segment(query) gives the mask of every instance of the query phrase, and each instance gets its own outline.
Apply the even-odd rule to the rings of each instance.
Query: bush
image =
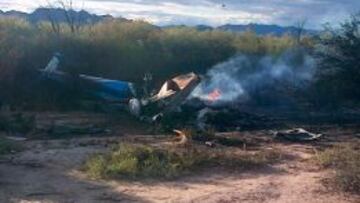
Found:
[[[342,144],[326,150],[317,154],[316,157],[317,160],[320,165],[326,168],[330,168],[335,170],[336,174],[333,181],[337,186],[346,191],[355,192],[360,194],[360,153],[358,144]]]
[[[138,146],[125,144],[118,146],[120,147],[109,154],[103,155],[96,155],[87,162],[85,168],[89,175],[94,178],[99,178],[124,177],[128,178],[145,177],[163,177],[168,178],[175,177],[187,171],[195,165],[199,164],[207,160],[205,158],[194,150],[187,151],[183,153],[178,153],[174,151],[158,149],[152,147],[140,145]]]
[[[249,153],[239,154],[227,152],[221,150],[203,149],[199,146],[195,146],[184,149],[179,148],[167,149],[162,149],[150,146],[123,144],[111,152],[106,154],[98,154],[91,157],[86,163],[84,168],[88,175],[93,178],[173,178],[193,172],[197,169],[221,166],[231,168],[248,168],[256,166],[262,166],[269,163],[273,163],[281,158],[281,153],[275,150],[269,150],[256,153]]]

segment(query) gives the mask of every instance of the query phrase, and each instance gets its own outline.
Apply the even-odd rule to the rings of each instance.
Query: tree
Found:
[[[76,33],[80,28],[83,20],[81,14],[77,15],[74,11],[75,11],[75,7],[73,1],[74,0],[57,0],[55,1],[47,1],[47,7],[52,8],[60,8],[63,10],[66,21],[66,23],[69,27],[71,31],[71,33]],[[54,18],[51,13],[48,13],[48,18],[51,24],[53,30],[58,36],[60,32],[60,22]]]
[[[62,8],[64,12],[68,26],[69,26],[72,33],[75,33],[78,29],[79,27],[77,22],[77,18],[73,13],[74,9],[73,5],[73,1],[71,0],[59,0],[58,2],[59,4]]]
[[[307,22],[307,19],[303,19],[298,21],[295,23],[295,36],[297,44],[299,45],[300,43],[305,30],[305,26]]]
[[[48,9],[47,16],[49,23],[50,21],[51,27],[55,35],[60,36],[60,24],[54,17]],[[48,1],[47,2],[47,7],[50,8],[54,8],[53,4]]]
[[[317,52],[320,60],[318,74],[319,79],[317,84],[327,93],[337,100],[350,100],[355,101],[360,99],[360,32],[360,13],[350,16],[350,19],[341,24],[341,29],[334,29],[328,26],[324,35],[320,39],[320,45]]]

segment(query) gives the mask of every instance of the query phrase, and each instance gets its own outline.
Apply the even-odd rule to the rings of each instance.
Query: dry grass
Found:
[[[163,178],[167,179],[189,174],[202,169],[214,167],[223,167],[231,169],[243,169],[262,166],[278,161],[281,157],[281,152],[274,150],[267,150],[256,152],[249,152],[233,153],[229,150],[203,148],[202,146],[197,146],[193,145],[185,148],[160,148],[142,145],[137,145],[123,144],[107,154],[98,154],[91,157],[86,163],[84,169],[89,176],[96,179],[101,178],[109,179],[116,178]]]
[[[335,170],[335,175],[332,182],[338,187],[344,191],[353,192],[360,194],[360,156],[359,143],[353,143],[349,144],[341,144],[337,145],[332,148],[316,154],[316,158],[317,162],[324,168],[330,168]]]

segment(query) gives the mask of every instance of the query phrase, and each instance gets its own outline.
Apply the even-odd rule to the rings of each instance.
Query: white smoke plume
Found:
[[[304,86],[309,81],[311,81],[315,72],[315,62],[313,58],[302,50],[289,50],[277,57],[267,56],[260,57],[258,56],[254,56],[238,55],[225,62],[218,64],[208,71],[205,78],[193,92],[190,98],[197,98],[214,105],[219,105],[231,102],[243,103],[250,100],[252,95],[256,94],[256,92],[280,84],[290,84],[295,87],[300,88]],[[210,94],[215,91],[219,93],[215,101],[211,101]]]

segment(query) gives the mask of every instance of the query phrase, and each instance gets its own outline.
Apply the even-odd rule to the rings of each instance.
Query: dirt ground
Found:
[[[218,168],[210,169],[200,173],[170,181],[149,180],[143,181],[96,181],[88,179],[81,169],[81,165],[91,154],[108,150],[110,146],[124,141],[140,143],[159,143],[169,141],[166,137],[124,135],[113,137],[66,139],[60,140],[24,141],[25,148],[22,152],[4,157],[0,161],[0,202],[25,203],[29,202],[54,203],[131,202],[217,202],[221,203],[232,202],[283,202],[300,203],[305,202],[312,203],[325,202],[323,203],[360,202],[360,197],[335,191],[323,185],[323,180],[329,177],[333,171],[321,170],[310,161],[317,149],[325,147],[335,141],[341,140],[350,142],[354,139],[360,139],[353,135],[359,133],[358,129],[348,128],[338,128],[333,127],[321,129],[326,136],[322,141],[309,144],[272,141],[266,131],[255,131],[229,134],[259,144],[258,147],[276,148],[282,150],[286,155],[281,162],[254,170],[237,171]]]

